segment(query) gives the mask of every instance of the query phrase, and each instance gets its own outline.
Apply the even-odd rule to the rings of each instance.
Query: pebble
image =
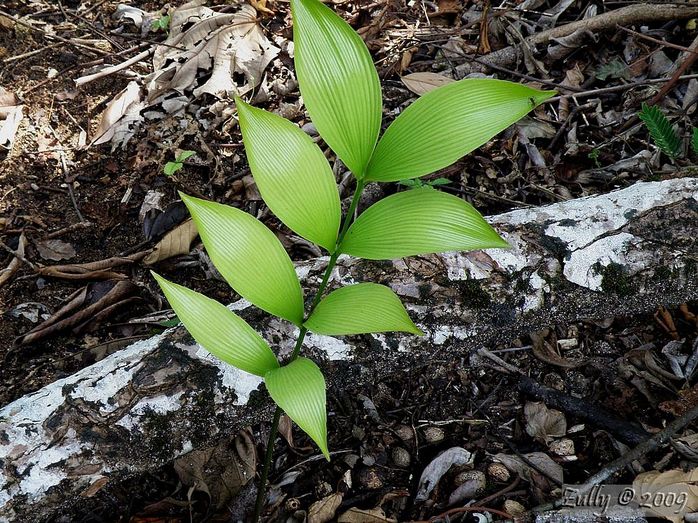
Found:
[[[505,500],[503,507],[505,511],[512,516],[516,517],[524,515],[526,511],[525,507],[520,503],[514,500]]]
[[[500,463],[493,463],[488,466],[487,471],[488,474],[493,480],[501,482],[507,482],[510,478],[510,473],[508,469],[504,465]]]
[[[559,456],[570,456],[575,454],[575,448],[573,440],[566,438],[556,440],[550,443],[549,446],[550,451]]]
[[[445,435],[444,431],[438,427],[428,427],[424,430],[424,434],[425,440],[429,443],[436,443],[441,441],[444,439]]]
[[[408,467],[411,461],[411,457],[408,451],[401,447],[397,447],[392,450],[392,459],[395,465],[399,467],[404,468]]]

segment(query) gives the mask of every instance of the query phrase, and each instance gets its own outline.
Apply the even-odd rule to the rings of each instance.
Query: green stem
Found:
[[[331,255],[319,286],[311,304],[307,317],[310,316],[320,301],[328,285],[331,274],[335,266],[340,253],[339,248],[352,222],[362,193],[365,186],[365,181],[358,180],[352,200],[339,233],[334,251]],[[273,455],[274,445],[282,412],[281,408],[277,406],[275,410],[266,449],[264,463],[255,505],[254,523],[259,523],[266,495],[266,485]],[[299,334],[289,361],[293,361],[298,357],[306,335],[308,331],[306,327],[301,326]]]

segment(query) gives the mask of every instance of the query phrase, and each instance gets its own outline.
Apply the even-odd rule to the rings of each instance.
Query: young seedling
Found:
[[[448,185],[452,182],[445,178],[437,178],[433,180],[424,180],[418,179],[405,180],[399,181],[398,184],[407,187],[411,189],[425,188],[433,188],[439,186],[443,186]]]
[[[166,163],[163,169],[163,173],[168,176],[171,176],[183,168],[184,162],[189,158],[195,155],[196,153],[195,151],[187,150],[183,150],[175,159],[174,161],[170,161]]]
[[[643,102],[641,110],[637,116],[642,120],[649,131],[651,137],[659,149],[672,159],[676,159],[679,155],[681,151],[681,142],[679,137],[674,129],[666,117],[657,106],[649,106]]]
[[[157,19],[152,21],[151,28],[154,32],[161,31],[168,33],[169,31],[169,27],[171,19],[170,15],[162,15]]]
[[[508,247],[506,243],[470,204],[453,195],[423,187],[394,194],[375,203],[353,220],[366,183],[413,180],[445,167],[480,146],[553,95],[515,83],[489,79],[467,79],[445,85],[422,96],[398,116],[379,139],[382,116],[381,87],[373,61],[362,39],[345,21],[318,0],[291,0],[297,77],[306,108],[322,138],[355,176],[356,188],[347,212],[342,218],[339,194],[333,171],[321,149],[299,127],[277,115],[235,100],[249,166],[261,195],[272,212],[291,230],[328,251],[329,260],[315,296],[305,296],[289,256],[273,232],[252,216],[239,209],[181,194],[214,265],[237,293],[260,309],[293,323],[299,331],[291,356],[281,362],[264,339],[244,321],[222,304],[154,274],[176,315],[199,344],[223,361],[263,378],[268,392],[276,404],[259,487],[254,520],[259,521],[280,416],[284,411],[316,444],[329,461],[325,381],[318,364],[300,354],[307,331],[332,336],[398,331],[422,336],[396,294],[389,287],[367,282],[342,287],[324,295],[340,253],[378,261],[430,253]]]

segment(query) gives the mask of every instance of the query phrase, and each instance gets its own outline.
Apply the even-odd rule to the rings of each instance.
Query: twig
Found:
[[[0,240],[0,247],[12,255],[21,262],[24,263],[36,271],[37,266],[26,258],[25,259],[24,255],[19,251],[24,250],[19,248],[16,250],[14,250],[3,242]],[[23,236],[20,240],[20,242],[26,241]]]
[[[105,55],[110,54],[109,52],[98,48],[81,43],[73,39],[64,38],[60,36],[52,34],[49,34],[42,30],[1,10],[0,11],[0,15],[1,15],[11,20],[17,24],[39,33],[49,39],[57,40],[66,44],[88,50],[95,53]]]
[[[648,105],[654,105],[661,101],[664,96],[673,89],[683,73],[687,71],[698,58],[698,37],[696,37],[691,44],[688,51],[683,53],[677,62],[679,64],[671,78],[650,101]]]
[[[88,83],[115,73],[131,66],[146,58],[154,52],[154,49],[148,49],[121,63],[116,65],[110,66],[96,73],[80,77],[75,80],[75,84],[79,87]]]
[[[9,63],[15,61],[21,60],[35,55],[45,51],[51,49],[58,47],[62,45],[62,43],[55,43],[50,45],[24,53],[17,55],[11,56],[2,60],[5,63]]]
[[[614,28],[618,25],[631,25],[643,22],[665,22],[698,17],[698,5],[655,4],[638,3],[603,13],[594,17],[577,21],[531,35],[525,39],[525,43],[532,46],[546,44],[553,39],[568,36],[578,30],[583,30],[593,32],[599,32]],[[483,60],[489,68],[489,64],[506,65],[514,63],[520,54],[521,45],[507,47],[484,56]]]
[[[674,44],[665,40],[658,39],[619,25],[618,24],[617,28],[635,36],[642,39],[658,44],[662,46],[671,48],[679,50],[685,52],[694,53],[698,53],[698,51],[680,45]]]
[[[616,92],[620,92],[638,87],[644,86],[657,83],[662,83],[671,81],[672,77],[666,77],[666,78],[642,80],[622,85],[602,88],[558,96],[547,99],[544,103],[554,103],[559,101],[564,98],[582,98]],[[681,75],[677,80],[683,81],[698,78],[698,74]]]

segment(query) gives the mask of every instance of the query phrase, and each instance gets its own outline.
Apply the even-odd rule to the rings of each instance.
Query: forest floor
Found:
[[[228,304],[237,297],[218,276],[189,226],[177,190],[234,205],[264,220],[298,261],[322,254],[283,226],[262,203],[246,162],[230,91],[211,79],[214,60],[166,44],[165,14],[183,5],[133,0],[124,6],[113,0],[6,0],[0,7],[0,333],[0,407],[171,325],[174,316],[147,270],[154,266],[165,276]],[[612,191],[640,181],[670,179],[698,158],[689,145],[698,103],[698,74],[693,74],[698,47],[698,9],[684,4],[679,15],[645,2],[602,3],[584,0],[466,1],[334,1],[331,6],[361,34],[372,53],[383,85],[385,125],[430,85],[480,74],[556,90],[561,94],[469,156],[424,180],[468,200],[485,215]],[[494,364],[435,360],[427,367],[329,399],[331,464],[320,461],[303,433],[287,428],[276,452],[268,514],[270,521],[394,521],[425,520],[472,521],[512,515],[553,499],[561,481],[580,484],[629,448],[609,433],[530,399]],[[607,317],[547,329],[490,350],[546,386],[610,410],[621,420],[654,434],[698,403],[698,304],[691,303],[643,317]],[[203,485],[189,488],[175,464],[147,476],[134,478],[111,488],[69,521],[226,521],[243,518],[253,483],[225,488],[227,468],[219,465]],[[299,96],[293,68],[291,23],[287,1],[259,2],[254,37],[243,42],[246,62],[236,63],[230,86],[252,103],[285,116],[314,133]],[[671,446],[654,449],[622,469],[615,481],[630,485],[642,471],[684,471],[696,466],[698,433],[694,424],[677,432]],[[681,154],[671,159],[654,146],[637,114],[645,102],[662,108],[681,138]],[[190,5],[196,16],[237,12],[237,3]],[[333,163],[345,205],[353,182],[339,162]],[[268,427],[262,423],[237,437],[250,438],[261,453]],[[373,199],[410,188],[407,184],[393,183],[369,188]],[[195,151],[179,171],[167,176],[163,168],[183,151]],[[425,472],[437,487],[425,494],[419,485]],[[104,68],[135,58],[128,67],[104,74]],[[209,33],[192,36],[193,45],[211,40]],[[195,63],[192,75],[176,74],[184,65]]]

